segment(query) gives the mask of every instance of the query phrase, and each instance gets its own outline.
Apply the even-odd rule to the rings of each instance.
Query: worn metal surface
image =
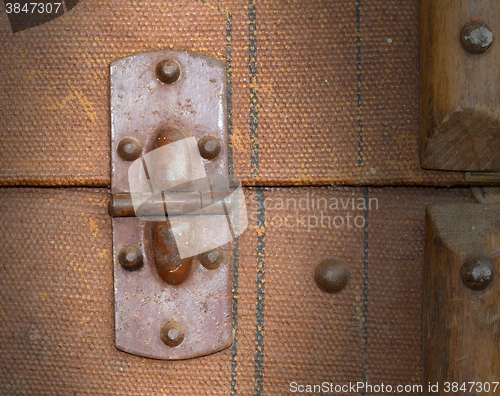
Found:
[[[460,39],[463,46],[466,50],[473,54],[480,54],[486,52],[491,46],[493,42],[493,33],[490,27],[486,24],[482,22],[475,21],[467,24],[461,29]]]
[[[162,327],[161,332],[161,338],[163,343],[170,347],[175,347],[179,345],[183,342],[185,335],[184,330],[181,325],[175,322],[168,322]]]
[[[224,259],[224,251],[219,247],[214,247],[214,249],[204,252],[198,255],[198,259],[203,266],[208,269],[213,270],[219,268],[221,264]]]
[[[500,184],[500,172],[465,172],[465,178],[466,182],[471,183],[492,184],[496,185]]]
[[[173,192],[165,193],[161,196],[155,196],[150,198],[146,201],[135,211],[132,201],[131,195],[127,193],[117,194],[111,196],[108,204],[108,212],[113,217],[123,217],[148,216],[157,216],[167,213],[169,215],[188,215],[193,212],[203,209],[203,214],[216,215],[224,215],[225,213],[223,206],[213,205],[214,202],[224,199],[231,205],[234,203],[233,196],[215,192],[205,191],[207,192]],[[164,207],[168,204],[168,208]]]
[[[144,217],[114,217],[113,224],[116,347],[121,350],[143,356],[164,359],[182,359],[206,355],[223,349],[231,345],[231,269],[232,257],[227,244],[221,247],[226,252],[218,270],[207,270],[195,257],[181,258],[168,222],[150,221]],[[215,137],[221,142],[220,153],[213,161],[202,160],[207,174],[228,174],[227,153],[225,63],[206,57],[186,52],[161,51],[137,55],[113,62],[111,66],[111,124],[112,128],[111,149],[112,153],[111,190],[113,197],[109,205],[109,214],[118,216],[151,215],[151,221],[168,212],[169,217],[176,214],[185,214],[210,204],[216,198],[208,191],[169,191],[153,197],[140,207],[141,213],[134,212],[128,179],[128,169],[131,163],[119,155],[118,146],[126,137],[136,139],[143,148],[143,154],[190,136],[199,139],[207,134]],[[151,180],[174,179],[178,182],[189,181],[186,177],[193,170],[186,151],[173,158],[162,157],[150,167],[147,158],[142,158],[143,164],[147,164],[147,177]],[[140,248],[144,263],[142,268],[133,272],[125,271],[117,260],[118,254],[125,245]],[[164,324],[176,322],[183,329],[184,339],[179,345],[169,345],[164,342],[168,337],[162,331]],[[215,228],[202,229],[194,222],[190,229],[197,238],[208,239],[221,232]],[[173,61],[181,69],[177,74],[174,66],[170,71]]]
[[[123,160],[127,161],[131,161],[135,160],[141,156],[143,148],[139,141],[137,139],[126,137],[119,142],[117,150],[118,156]]]
[[[149,224],[149,236],[152,245],[154,262],[159,275],[164,281],[171,285],[177,285],[183,282],[189,274],[193,263],[193,257],[181,258],[173,230],[170,221],[154,221]],[[152,166],[146,168],[150,186],[155,185],[154,180],[182,183],[190,183],[193,173],[191,157],[183,144],[174,156],[164,155],[156,157],[156,161],[149,161]],[[190,136],[189,132],[180,129],[171,125],[164,125],[159,128],[152,145],[152,151],[182,140]],[[177,63],[167,58],[156,65],[156,77],[165,84],[174,84],[180,76],[180,69]],[[181,225],[190,236],[190,241],[195,238],[193,226],[190,221],[183,220]],[[166,200],[164,205],[158,207],[164,209],[161,218],[166,214],[172,216],[167,209],[169,204]],[[165,201],[165,190],[161,194]],[[142,165],[148,164],[145,160]]]
[[[162,82],[166,84],[171,84],[175,83],[178,79],[180,75],[180,68],[178,64],[171,59],[167,58],[158,63],[155,70],[157,78]]]
[[[225,64],[221,61],[193,53],[170,51],[158,51],[127,57],[113,62],[110,67],[111,101],[111,194],[129,192],[127,176],[130,163],[119,158],[117,151],[119,142],[126,137],[136,138],[148,152],[152,147],[162,125],[171,125],[184,131],[198,139],[208,134],[218,137],[221,142],[221,153],[215,161],[204,161],[206,172],[210,174],[228,174],[226,90]],[[181,68],[181,77],[173,84],[164,84],[156,78],[155,69],[158,63],[166,58],[175,60]]]
[[[144,235],[150,238],[154,261],[157,270],[160,277],[166,282],[171,285],[177,285],[183,282],[189,274],[192,267],[193,261],[192,257],[181,258],[178,251],[175,238],[169,221],[163,222],[149,222],[149,234]],[[194,234],[194,230],[189,222],[183,221],[184,225],[190,234]]]
[[[143,257],[141,252],[138,248],[134,246],[130,246],[126,245],[121,250],[118,256],[118,260],[121,265],[124,269],[129,271],[133,271],[137,270],[142,267],[143,263]]]
[[[315,270],[315,274],[314,278],[317,285],[321,290],[327,293],[337,293],[343,290],[347,286],[350,277],[348,268],[341,260],[333,258],[335,259],[327,259],[318,264]]]
[[[202,157],[208,160],[214,160],[220,154],[221,148],[221,144],[219,139],[211,135],[207,135],[203,137],[198,141],[198,146]]]
[[[492,263],[490,259],[486,257],[478,255],[475,255],[467,258],[462,265],[460,273],[463,282],[469,289],[478,291],[487,288],[492,283],[494,276],[494,271]]]
[[[113,218],[114,276],[115,302],[115,340],[117,349],[143,356],[164,359],[182,359],[206,355],[226,348],[231,345],[231,265],[232,256],[228,246],[222,246],[226,250],[227,258],[217,270],[208,270],[201,265],[195,257],[189,276],[179,285],[173,286],[166,283],[159,275],[153,260],[151,241],[149,237],[149,223],[135,218]],[[115,257],[124,245],[138,246],[144,258],[144,265],[141,270],[130,272],[123,270]],[[160,333],[163,325],[171,320],[178,323],[185,329],[185,338],[182,344],[175,348],[168,347],[162,342]]]

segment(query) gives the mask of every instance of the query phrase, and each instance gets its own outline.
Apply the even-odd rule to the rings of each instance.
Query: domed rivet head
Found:
[[[224,258],[224,252],[219,246],[213,249],[202,253],[198,255],[198,259],[203,266],[208,269],[211,270],[219,268]]]
[[[461,268],[461,277],[463,282],[469,289],[477,291],[486,289],[492,282],[494,277],[494,273],[492,263],[488,258],[480,256],[472,256],[465,260]]]
[[[349,271],[346,265],[339,259],[334,258],[332,259],[327,259],[318,264],[315,271],[315,281],[319,289],[327,293],[337,293],[343,290],[347,285],[349,281]]]
[[[221,150],[221,141],[217,137],[210,135],[206,135],[201,138],[198,142],[198,147],[201,155],[204,159],[211,160],[215,159],[219,154]]]
[[[179,345],[183,342],[185,335],[184,330],[180,324],[176,322],[168,322],[161,328],[160,337],[164,344],[170,347],[175,347]]]
[[[175,83],[179,79],[180,73],[180,66],[176,62],[171,59],[164,59],[158,63],[155,70],[156,76],[162,83],[169,84]]]
[[[129,161],[133,161],[137,159],[141,156],[142,152],[142,145],[136,138],[126,137],[120,141],[118,145],[117,152],[119,156],[122,160]]]
[[[119,262],[123,268],[129,271],[134,271],[142,267],[143,263],[143,257],[141,252],[136,246],[130,246],[126,245],[128,246],[123,247],[120,252],[118,258]]]
[[[470,22],[463,27],[460,36],[461,42],[464,48],[469,52],[473,54],[480,54],[485,52],[491,47],[493,40],[493,35],[492,31],[489,26],[484,23],[480,22]]]

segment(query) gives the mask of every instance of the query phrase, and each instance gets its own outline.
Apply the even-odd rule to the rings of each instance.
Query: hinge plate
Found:
[[[231,318],[232,298],[231,292],[232,254],[229,242],[222,246],[223,260],[218,270],[210,270],[202,266],[195,257],[190,273],[183,283],[173,286],[161,279],[155,266],[148,222],[139,217],[113,217],[113,238],[116,348],[140,356],[162,359],[183,359],[206,355],[226,348],[232,344]],[[197,140],[206,135],[216,136],[221,141],[221,152],[213,161],[202,159],[207,174],[228,174],[226,91],[225,63],[208,57],[186,52],[161,51],[135,55],[113,62],[110,69],[111,103],[111,195],[130,193],[128,172],[131,162],[123,160],[118,154],[118,146],[122,139],[129,137],[139,140],[145,154],[152,145],[156,131],[160,125],[169,124],[189,132]],[[180,77],[174,84],[165,84],[158,79],[154,71],[159,62],[168,58],[180,65]],[[125,246],[136,246],[142,254],[143,264],[139,270],[130,271],[123,268],[118,259],[119,254]],[[175,347],[166,345],[160,335],[162,328],[168,322],[174,322],[183,326],[184,340]],[[215,234],[220,232],[214,228],[205,232]]]

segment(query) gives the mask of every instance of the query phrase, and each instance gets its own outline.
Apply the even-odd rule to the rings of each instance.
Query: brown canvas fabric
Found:
[[[0,395],[288,395],[292,384],[344,384],[361,380],[376,384],[418,384],[422,381],[421,330],[424,212],[427,204],[473,202],[470,190],[426,188],[422,185],[464,185],[463,174],[422,170],[418,158],[418,0],[263,1],[143,0],[67,0],[65,14],[33,28],[13,33],[2,2],[0,8],[0,185],[13,187],[0,189],[1,262],[0,267]],[[183,361],[159,361],[126,354],[114,348],[114,325],[111,220],[107,212],[108,191],[109,180],[109,64],[114,60],[137,53],[166,49],[192,51],[227,62],[230,169],[247,186],[267,186],[245,189],[250,220],[248,230],[235,241],[233,308],[234,346],[211,356]],[[333,255],[343,260],[350,271],[350,283],[343,292],[332,296],[319,291],[312,278],[317,263]],[[373,208],[358,208],[359,202],[372,199]],[[312,187],[333,184],[359,187]],[[421,186],[394,188],[390,185]]]
[[[119,1],[81,0],[68,13],[44,24],[13,34],[4,7],[0,4],[0,79],[2,83],[0,94],[0,184],[10,185],[109,186],[109,63],[135,53],[167,49],[194,51],[227,62],[231,117],[229,128],[234,173],[247,184],[275,185],[370,184],[376,185],[423,184],[463,184],[463,174],[421,170],[417,150],[418,128],[417,0],[398,0],[282,2],[242,1],[209,3],[201,0],[149,1],[141,0]]]
[[[421,382],[421,327],[424,214],[426,204],[473,202],[470,192],[461,189],[312,187],[299,188],[246,189],[250,223],[247,230],[235,243],[235,272],[234,305],[235,343],[232,348],[214,355],[185,361],[161,361],[132,356],[114,348],[111,222],[106,209],[108,194],[106,189],[55,189],[9,188],[0,190],[0,230],[2,237],[0,275],[1,354],[0,365],[0,395],[188,395],[192,394],[209,395],[290,394],[290,383],[317,384],[326,381],[337,385],[365,379],[373,384],[408,384]],[[339,294],[331,295],[321,292],[312,279],[317,262],[335,255],[348,265],[351,277],[347,288]],[[364,227],[328,227],[324,216],[348,218],[362,217],[366,222]],[[330,203],[343,202],[347,209],[311,208],[320,197]],[[352,209],[350,199],[375,199],[370,210]],[[314,226],[314,216],[320,219],[323,210],[323,228]]]

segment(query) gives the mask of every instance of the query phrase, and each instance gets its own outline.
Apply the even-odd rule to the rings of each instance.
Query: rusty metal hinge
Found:
[[[111,197],[109,209],[113,224],[115,314],[116,345],[118,349],[142,356],[163,359],[182,359],[206,355],[226,348],[232,344],[231,309],[232,239],[246,228],[246,212],[241,184],[228,176],[228,153],[227,149],[225,67],[223,62],[189,52],[159,51],[131,56],[112,63],[110,72],[111,94]]]

